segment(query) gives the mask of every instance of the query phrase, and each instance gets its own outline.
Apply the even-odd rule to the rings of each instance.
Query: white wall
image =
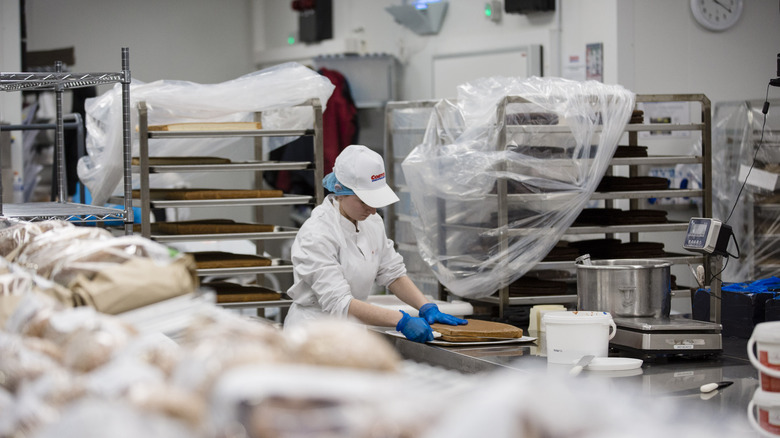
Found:
[[[389,53],[395,55],[403,65],[401,99],[427,99],[432,97],[431,82],[432,59],[435,55],[514,47],[532,44],[549,45],[551,31],[554,27],[554,14],[550,13],[531,16],[504,14],[502,21],[497,24],[484,17],[483,8],[484,2],[469,0],[450,1],[440,32],[433,36],[421,36],[396,23],[384,7],[401,4],[402,0],[334,0],[334,40],[308,45],[299,43],[292,47],[287,44],[287,36],[297,31],[297,14],[290,7],[289,2],[274,0],[252,0],[257,4],[264,5],[266,12],[264,26],[264,45],[256,48],[255,59],[260,66],[291,60],[303,61],[319,54],[343,53],[347,39],[363,40],[363,53]],[[545,47],[545,71],[553,68],[547,55],[549,47]]]
[[[695,23],[686,1],[672,0],[655,0],[650,2],[634,0],[635,57],[636,61],[634,91],[641,93],[704,93],[714,102],[764,97],[768,80],[776,76],[776,56],[780,51],[780,10],[777,0],[752,0],[744,2],[743,14],[736,26],[724,32],[714,32],[706,31]],[[780,95],[776,90],[774,96]]]
[[[233,0],[218,2],[207,0],[189,0],[185,2],[174,0],[97,1],[90,0],[27,0],[28,50],[43,50],[75,46],[76,63],[71,70],[91,72],[120,70],[121,66],[120,51],[122,47],[130,47],[130,64],[133,77],[146,82],[162,79],[188,80],[203,83],[219,82],[231,79],[254,70],[251,60],[252,42],[250,5],[248,0]]]
[[[695,23],[687,0],[560,0],[560,42],[556,15],[551,13],[529,15],[505,14],[498,25],[482,16],[482,2],[466,0],[451,0],[441,31],[436,36],[419,36],[395,23],[391,15],[384,10],[386,6],[402,4],[402,0],[334,0],[334,39],[317,44],[287,46],[287,36],[297,30],[297,18],[288,1],[251,0],[265,8],[261,44],[255,46],[255,59],[260,66],[288,60],[305,60],[320,54],[343,52],[347,39],[356,38],[364,41],[364,51],[371,53],[382,52],[394,54],[403,62],[401,100],[430,98],[431,58],[438,53],[491,48],[525,44],[541,44],[544,49],[546,75],[565,75],[570,56],[578,56],[584,61],[586,44],[601,42],[604,46],[604,82],[622,85],[638,93],[705,93],[713,102],[738,99],[763,98],[767,81],[775,75],[775,58],[780,49],[780,13],[777,0],[751,0],[745,2],[743,16],[734,28],[720,33],[708,32]]]
[[[21,53],[19,33],[20,33],[19,16],[19,4],[18,0],[2,0],[0,3],[0,67],[0,71],[19,71],[21,62]],[[21,113],[17,110],[21,104],[21,96],[17,93],[3,93],[0,97],[0,121],[15,123],[19,123],[21,118]]]
[[[14,72],[20,70],[21,58],[21,52],[19,14],[19,0],[0,0],[0,66],[4,66],[0,71]],[[10,151],[2,151],[3,184],[6,188],[4,202],[8,201],[11,184],[13,180],[13,174],[9,169],[22,169],[22,148],[20,132],[12,132],[8,134],[12,140]],[[21,120],[21,110],[22,100],[21,93],[15,92],[0,92],[0,122],[19,124]]]
[[[120,71],[121,67],[121,47],[130,47],[130,68],[133,79],[148,82],[164,79],[192,81],[199,83],[217,83],[227,81],[255,70],[252,55],[255,22],[251,2],[247,0],[229,0],[218,2],[210,0],[135,0],[131,1],[55,0],[27,0],[27,49],[31,51],[75,47],[75,65],[69,67],[74,72]],[[253,175],[242,173],[238,175],[211,174],[202,186],[248,188],[253,185]],[[190,213],[192,218],[222,216],[225,212],[208,209],[193,209]],[[225,156],[234,159],[248,159],[252,151],[248,148]],[[251,210],[240,210],[236,220],[251,220]],[[100,86],[99,93],[107,90],[111,85]],[[5,65],[0,65],[0,69],[5,70]],[[66,111],[71,107],[66,103]]]

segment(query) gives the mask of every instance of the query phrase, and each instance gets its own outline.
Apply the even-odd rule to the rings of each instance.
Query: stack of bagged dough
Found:
[[[60,302],[74,306],[88,305],[104,313],[116,314],[195,291],[198,286],[195,263],[189,255],[177,253],[158,243],[139,236],[114,236],[105,229],[93,227],[80,227],[64,221],[54,220],[30,223],[11,221],[0,223],[0,253],[13,265],[39,278],[50,281],[54,286],[47,288],[49,295],[56,296]],[[4,299],[0,300],[0,322],[12,312],[17,299]],[[17,296],[23,294],[24,290],[18,288],[12,291],[5,289],[1,296]]]
[[[157,333],[145,334],[118,316],[103,314],[89,307],[68,308],[42,295],[27,295],[0,333],[0,408],[0,436],[40,436],[35,433],[44,428],[58,429],[57,421],[67,419],[62,414],[87,401],[97,400],[107,406],[117,403],[152,422],[163,420],[177,424],[188,432],[189,436],[214,436],[213,392],[221,380],[235,370],[257,367],[258,372],[275,367],[313,366],[350,373],[371,373],[394,374],[399,369],[400,357],[380,335],[345,321],[319,321],[290,336],[268,321],[243,317],[212,305],[204,305],[197,310],[177,341]],[[317,392],[296,391],[288,396],[304,405],[321,402],[323,395]],[[252,399],[275,404],[276,396],[256,394]],[[240,412],[245,398],[236,398],[232,411]],[[334,399],[351,399],[344,394],[333,394]],[[343,404],[338,409],[354,409],[351,404]],[[101,422],[99,415],[88,422]],[[123,427],[112,423],[111,428]]]

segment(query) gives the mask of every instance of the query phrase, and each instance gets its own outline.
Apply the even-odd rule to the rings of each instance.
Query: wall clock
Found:
[[[735,25],[741,15],[743,7],[743,0],[691,0],[690,5],[693,15],[697,22],[706,29],[713,31],[722,31],[730,28]]]

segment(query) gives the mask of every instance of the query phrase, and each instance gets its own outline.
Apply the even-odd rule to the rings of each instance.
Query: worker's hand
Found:
[[[399,311],[402,313],[402,317],[396,326],[396,330],[402,333],[408,339],[417,342],[424,343],[434,339],[433,331],[427,322],[422,318],[416,317],[412,317],[404,311]]]
[[[440,323],[451,325],[464,325],[468,323],[465,319],[458,318],[454,316],[441,312],[435,303],[428,303],[420,307],[419,311],[419,315],[429,323],[427,324]]]

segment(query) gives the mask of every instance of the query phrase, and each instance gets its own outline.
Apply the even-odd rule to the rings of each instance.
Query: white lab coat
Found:
[[[358,222],[358,232],[352,223],[339,212],[339,204],[334,195],[329,195],[313,212],[300,229],[292,246],[291,257],[294,268],[294,283],[287,292],[293,301],[284,324],[287,329],[309,320],[330,316],[347,318],[351,299],[366,300],[375,284],[385,287],[406,274],[406,269],[401,255],[395,251],[392,241],[387,238],[382,218],[376,214],[369,216],[366,220]]]

